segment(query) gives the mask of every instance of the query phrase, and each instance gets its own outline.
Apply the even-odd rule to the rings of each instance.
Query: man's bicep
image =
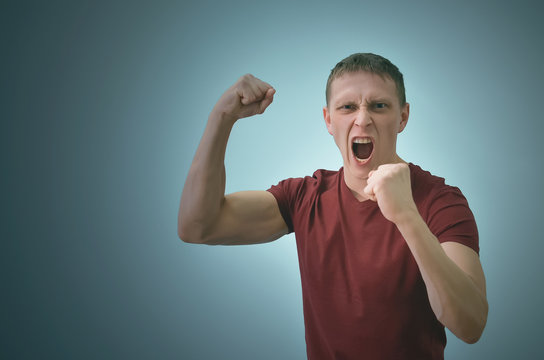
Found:
[[[209,243],[232,245],[252,244],[269,242],[275,240],[288,233],[288,228],[284,221],[275,198],[272,194],[266,191],[243,191],[226,195],[221,212],[213,238]]]
[[[485,297],[486,294],[486,284],[484,272],[478,255],[473,249],[460,243],[452,241],[449,241],[441,243],[443,249],[448,257],[464,272],[468,275],[480,290]]]

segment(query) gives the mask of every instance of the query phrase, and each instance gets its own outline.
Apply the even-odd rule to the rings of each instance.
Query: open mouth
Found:
[[[371,139],[367,137],[361,138],[354,138],[352,145],[352,150],[355,157],[359,162],[363,162],[369,159],[373,151],[373,143]]]

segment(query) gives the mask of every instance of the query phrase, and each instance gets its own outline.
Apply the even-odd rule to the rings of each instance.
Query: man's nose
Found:
[[[355,124],[356,125],[360,127],[365,127],[371,124],[372,123],[372,119],[370,114],[369,113],[366,109],[367,108],[361,108],[357,113],[356,115]]]

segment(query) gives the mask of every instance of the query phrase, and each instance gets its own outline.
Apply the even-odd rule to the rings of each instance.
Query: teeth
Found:
[[[369,138],[357,138],[352,142],[359,144],[366,144],[371,142],[371,139]]]

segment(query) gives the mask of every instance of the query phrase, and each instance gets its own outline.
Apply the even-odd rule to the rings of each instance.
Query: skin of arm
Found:
[[[430,230],[420,215],[413,200],[410,183],[410,173],[407,163],[381,165],[377,170],[371,171],[364,191],[370,199],[377,202],[383,215],[397,226],[415,258],[426,286],[430,304],[438,320],[460,339],[468,343],[474,343],[478,341],[486,325],[488,310],[486,294],[485,276],[477,253],[467,246],[453,242],[440,243]]]
[[[272,102],[275,91],[270,85],[248,74],[243,76],[223,94],[211,112],[203,135],[195,155],[183,188],[178,216],[178,235],[184,242],[215,245],[220,244],[252,244],[272,241],[287,233],[287,227],[280,213],[275,198],[267,191],[244,191],[224,196],[226,178],[224,163],[226,147],[231,130],[238,119],[263,113]]]

